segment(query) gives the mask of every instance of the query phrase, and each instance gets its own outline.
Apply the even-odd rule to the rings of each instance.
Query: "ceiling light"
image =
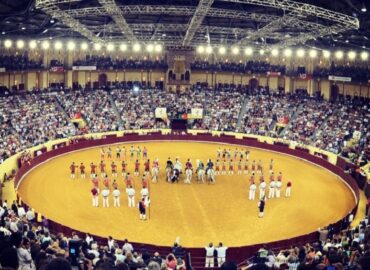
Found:
[[[84,43],[81,43],[81,49],[84,51],[88,49],[88,44],[86,42],[82,42]]]
[[[135,52],[139,52],[141,49],[141,45],[138,43],[137,43],[133,45],[133,51]]]
[[[246,49],[245,47],[245,55],[249,56],[253,54],[253,49],[251,47],[247,47]]]
[[[289,57],[292,55],[292,50],[288,48],[284,50],[284,56]]]
[[[26,27],[22,26],[24,27],[21,27],[21,30],[26,30]]]
[[[365,3],[363,3],[361,8],[361,12],[365,12],[363,13],[367,12],[367,6],[366,8]]]
[[[299,58],[300,58],[304,57],[305,53],[304,49],[298,49],[296,53]]]
[[[18,40],[16,44],[17,48],[19,49],[23,49],[24,48],[24,44],[25,44],[23,40]]]
[[[146,46],[146,50],[150,53],[153,52],[154,48],[154,45],[153,44],[149,44]]]
[[[264,55],[265,53],[265,52],[262,48],[259,52],[260,55]]]
[[[55,49],[58,50],[62,49],[63,45],[62,42],[58,41],[56,41],[54,45]]]
[[[330,51],[326,50],[325,50],[323,52],[323,57],[327,59],[328,57],[329,59],[331,54]]]
[[[73,41],[69,41],[67,44],[67,48],[69,51],[73,51],[74,50],[76,45],[75,44]]]
[[[338,59],[342,59],[344,55],[343,51],[339,51],[341,50],[337,51],[335,54],[335,57]]]
[[[101,49],[101,44],[99,43],[94,43],[94,48],[97,52],[98,51]]]
[[[237,47],[233,47],[232,49],[232,53],[235,55],[239,54],[239,48]]]
[[[201,54],[204,53],[205,49],[203,46],[198,46],[197,49],[197,53]]]
[[[362,52],[360,56],[363,61],[364,61],[368,60],[368,52],[364,51],[365,52]]]
[[[49,41],[45,40],[46,41],[43,41],[42,45],[42,49],[46,50],[49,49],[50,45]]]
[[[223,47],[219,47],[218,52],[219,54],[224,55],[226,52],[226,48],[222,46]]]
[[[156,44],[154,50],[155,48],[155,52],[159,53],[162,52],[162,45],[160,44]]]
[[[348,53],[348,57],[350,60],[354,60],[355,59],[357,54],[356,53],[355,51],[351,51],[349,52]]]
[[[50,23],[54,23],[55,21],[56,20],[52,19],[51,18]]]
[[[29,43],[29,48],[31,49],[35,49],[37,46],[37,42],[35,40],[31,40]]]
[[[312,58],[316,58],[317,56],[317,51],[313,49],[309,51],[309,56]]]
[[[12,45],[12,41],[8,39],[4,41],[4,44],[5,48],[10,48]]]
[[[213,52],[213,48],[211,46],[207,46],[206,49],[205,48],[207,54],[211,54]]]
[[[120,45],[120,50],[123,51],[127,51],[127,44],[123,43]]]
[[[272,49],[271,54],[271,55],[275,57],[278,56],[279,52],[278,49]]]
[[[108,43],[106,47],[108,52],[109,50],[110,52],[114,50],[114,45],[112,43]]]

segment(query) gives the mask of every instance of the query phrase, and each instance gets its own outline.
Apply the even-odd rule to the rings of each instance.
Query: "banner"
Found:
[[[59,73],[64,72],[64,67],[62,66],[54,66],[50,68],[50,72],[54,72],[58,73],[59,71]]]
[[[7,70],[4,68],[0,68],[0,73],[5,72]]]
[[[97,67],[95,66],[74,66],[73,65],[72,70],[81,71],[92,71],[97,69]]]
[[[299,74],[299,79],[304,80],[309,80],[313,78],[312,75],[307,74],[303,73],[304,74]]]
[[[202,119],[203,117],[203,109],[201,108],[191,108],[191,112],[189,116],[188,114],[188,118],[191,119]]]
[[[269,72],[271,71],[267,72],[267,76],[269,76],[276,77],[281,76],[281,72]]]
[[[155,116],[156,118],[165,119],[167,118],[167,109],[164,107],[157,107],[155,110]]]
[[[351,82],[351,77],[345,77],[339,76],[329,75],[328,79],[331,81],[336,81],[347,82]]]

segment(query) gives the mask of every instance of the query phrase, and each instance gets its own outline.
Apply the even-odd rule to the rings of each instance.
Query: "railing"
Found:
[[[343,169],[332,164],[325,159],[308,153],[304,151],[296,150],[289,148],[289,145],[281,144],[271,144],[263,143],[253,139],[247,138],[236,139],[235,136],[228,135],[212,136],[212,134],[206,133],[195,135],[188,134],[184,135],[178,135],[170,134],[164,135],[159,132],[153,132],[146,135],[140,135],[136,133],[124,134],[122,137],[112,134],[103,138],[92,140],[84,140],[80,142],[45,152],[41,155],[36,157],[32,160],[30,165],[26,165],[20,168],[15,178],[15,187],[17,188],[27,173],[40,163],[56,157],[63,154],[84,149],[108,144],[129,142],[146,141],[165,141],[169,140],[174,141],[199,141],[234,144],[260,148],[285,154],[292,155],[319,165],[327,169],[340,177],[347,185],[351,189],[356,202],[355,206],[349,214],[357,212],[357,206],[359,198],[359,190],[355,181],[350,175],[344,173]],[[227,250],[227,258],[236,262],[240,262],[253,255],[263,246],[273,249],[303,244],[317,240],[319,235],[317,231],[307,234],[292,238],[268,243],[237,247],[232,247]],[[189,260],[197,268],[204,268],[200,265],[200,261],[204,256],[205,252],[204,248],[186,248],[185,251],[192,254]],[[79,232],[68,227],[53,221],[49,221],[51,232],[62,232],[68,236],[74,231],[82,237],[85,232]],[[171,252],[171,247],[151,245],[145,244],[146,250],[157,251],[162,254]],[[347,216],[330,225],[334,231],[340,231],[343,227],[343,221],[347,219]],[[93,237],[101,243],[106,243],[106,239],[98,236]],[[142,243],[132,243],[136,247],[142,246]],[[345,165],[345,160],[340,160],[341,167]]]

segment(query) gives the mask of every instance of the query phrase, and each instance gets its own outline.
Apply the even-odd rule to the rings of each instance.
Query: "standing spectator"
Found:
[[[213,245],[213,243],[210,243],[208,247],[205,247],[206,251],[206,256],[205,267],[214,267],[214,253],[215,249]]]
[[[226,251],[228,248],[229,247],[224,247],[222,243],[223,242],[220,242],[218,247],[216,248],[217,252],[217,255],[218,267],[221,267],[222,265],[226,260]]]
[[[135,250],[134,249],[131,243],[130,244],[126,238],[124,241],[124,245],[122,246],[122,250],[123,250],[125,254],[131,253]]]

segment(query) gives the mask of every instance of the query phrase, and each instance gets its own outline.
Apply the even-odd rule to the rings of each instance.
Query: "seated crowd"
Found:
[[[124,130],[170,128],[170,119],[181,119],[188,118],[193,108],[203,109],[203,119],[188,119],[188,128],[197,129],[241,132],[292,140],[300,144],[311,145],[345,156],[355,163],[362,164],[368,160],[370,155],[369,142],[370,135],[369,128],[370,108],[366,100],[354,99],[340,100],[334,103],[299,93],[284,94],[280,92],[271,93],[266,89],[247,93],[234,88],[225,88],[211,89],[195,87],[184,93],[174,93],[154,88],[131,90],[122,89],[100,90],[65,90],[57,92],[37,92],[20,95],[12,95],[0,97],[0,123],[1,127],[0,152],[1,161],[14,154],[32,146],[40,144],[52,139],[61,138],[88,132],[100,132]],[[167,109],[167,117],[157,118],[154,111],[160,107]],[[71,123],[80,118],[78,127]]]
[[[330,68],[326,68],[316,67],[313,72],[313,76],[315,77],[324,78],[328,78],[329,75],[345,77],[351,77],[352,81],[361,82],[365,82],[367,83],[370,78],[370,71],[368,67],[351,66],[347,65],[343,66],[338,66],[333,63],[332,64]]]
[[[0,55],[0,68],[5,68],[6,71],[19,71],[26,70],[43,69],[44,67],[41,60],[35,61],[37,60],[31,60],[26,54],[24,55]]]
[[[166,62],[162,59],[151,60],[149,59],[144,60],[140,59],[124,59],[114,58],[109,56],[103,57],[105,56],[91,56],[87,55],[85,59],[76,60],[73,64],[75,66],[96,66],[100,70],[106,70],[129,69],[167,69],[168,67]]]

